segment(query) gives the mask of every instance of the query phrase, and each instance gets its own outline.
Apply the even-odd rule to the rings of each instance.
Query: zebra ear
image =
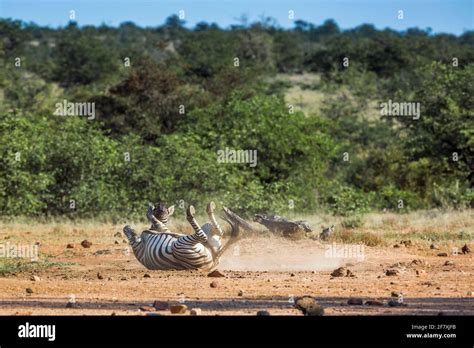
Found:
[[[174,205],[173,205],[169,207],[168,210],[168,215],[170,216],[174,213],[175,207]]]

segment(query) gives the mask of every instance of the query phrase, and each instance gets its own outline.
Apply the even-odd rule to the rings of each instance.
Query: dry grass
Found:
[[[368,245],[376,245],[406,239],[411,239],[429,242],[433,241],[440,242],[456,240],[472,240],[474,236],[474,217],[473,210],[455,211],[446,211],[430,210],[428,211],[419,211],[406,214],[384,213],[376,213],[368,214],[362,217],[362,226],[353,228],[347,228],[347,218],[333,216],[326,214],[316,214],[308,216],[292,216],[291,219],[303,219],[308,221],[314,232],[314,236],[318,236],[322,229],[332,224],[336,225],[336,232],[333,238],[349,242],[362,242]],[[150,227],[143,221],[138,222],[130,221],[115,224],[89,220],[77,221],[36,222],[20,218],[13,222],[0,221],[0,243],[4,241],[20,241],[26,243],[33,243],[37,241],[52,241],[65,237],[73,243],[79,243],[86,238],[92,238],[99,243],[112,243],[118,239],[124,238],[122,233],[121,238],[115,237],[118,231],[121,235],[124,224],[130,224],[138,233]],[[188,223],[181,217],[175,217],[170,224],[170,230],[189,234],[192,230]],[[257,233],[268,233],[261,225],[255,224]],[[202,224],[208,220],[202,216],[197,218]],[[222,226],[227,230],[227,223],[222,222]]]

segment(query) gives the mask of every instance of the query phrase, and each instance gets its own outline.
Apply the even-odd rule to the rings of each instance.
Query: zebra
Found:
[[[332,235],[335,229],[335,225],[333,224],[328,227],[329,228],[324,228],[319,236],[321,240],[327,240],[330,235]]]
[[[239,235],[240,226],[248,228],[247,223],[228,208],[223,207],[226,216],[223,218],[232,226],[231,238],[224,247],[222,242],[223,232],[214,215],[215,205],[213,201],[207,205],[207,211],[210,221],[201,227],[195,219],[195,208],[191,205],[187,208],[186,217],[193,228],[195,234],[189,235],[172,233],[163,221],[159,220],[153,213],[163,213],[162,217],[169,217],[175,209],[168,209],[164,204],[155,207],[148,205],[147,217],[152,224],[151,228],[142,232],[139,238],[131,227],[127,225],[123,230],[129,241],[137,260],[149,270],[179,270],[192,269],[209,270],[215,268],[220,261],[220,257],[228,246],[236,241]]]

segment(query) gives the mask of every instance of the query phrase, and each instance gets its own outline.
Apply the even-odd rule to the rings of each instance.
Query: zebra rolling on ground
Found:
[[[214,215],[215,205],[212,201],[207,207],[207,212],[211,223],[206,223],[201,227],[194,218],[195,210],[193,206],[189,206],[186,213],[186,218],[193,228],[194,234],[188,235],[172,233],[164,223],[174,211],[173,207],[167,208],[165,204],[158,205],[155,209],[151,204],[148,209],[147,217],[152,224],[151,230],[144,230],[139,238],[129,225],[124,227],[124,232],[130,243],[137,260],[150,270],[174,270],[195,269],[208,270],[214,268],[220,262],[220,257],[226,248],[236,240],[239,234],[239,226],[248,227],[244,221],[229,209],[224,206],[225,220],[232,226],[231,238],[224,247],[222,240],[223,232]],[[160,220],[156,217],[155,213],[164,220]]]

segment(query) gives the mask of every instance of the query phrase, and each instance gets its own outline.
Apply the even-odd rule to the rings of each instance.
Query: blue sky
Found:
[[[467,30],[473,30],[474,12],[474,0],[270,0],[110,0],[0,0],[0,17],[19,19],[53,27],[66,25],[69,20],[69,10],[75,10],[77,22],[81,25],[99,25],[103,23],[114,27],[125,21],[132,21],[141,26],[156,26],[162,24],[168,15],[177,14],[184,9],[187,26],[191,27],[200,21],[215,22],[224,27],[238,23],[237,19],[244,13],[252,21],[256,20],[262,15],[273,17],[282,27],[291,27],[294,23],[288,19],[288,11],[293,10],[296,18],[319,24],[326,19],[333,18],[344,29],[351,28],[364,23],[372,23],[378,28],[388,27],[398,30],[404,30],[411,27],[430,28],[436,33],[442,32],[460,34]],[[404,20],[397,19],[399,9],[404,11]]]

